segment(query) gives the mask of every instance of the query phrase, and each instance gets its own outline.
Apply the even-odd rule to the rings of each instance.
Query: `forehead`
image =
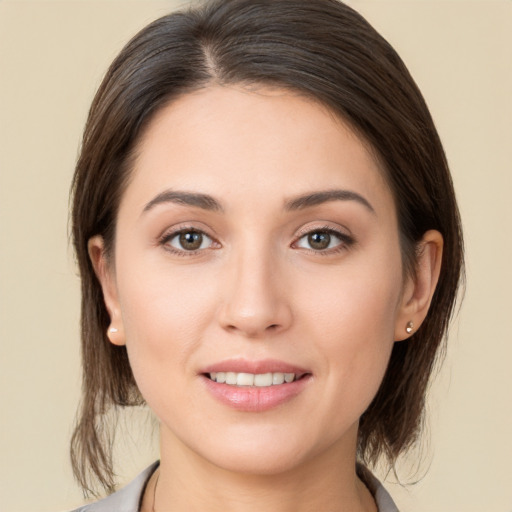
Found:
[[[217,196],[227,195],[233,199],[245,195],[252,195],[269,202],[274,198],[282,203],[287,196],[299,195],[311,189],[354,188],[360,193],[371,196],[380,195],[389,202],[390,193],[377,160],[364,142],[336,115],[319,103],[284,89],[262,88],[249,90],[238,87],[213,86],[184,95],[162,108],[150,122],[140,140],[129,187],[125,195],[139,204],[165,189],[195,190]]]

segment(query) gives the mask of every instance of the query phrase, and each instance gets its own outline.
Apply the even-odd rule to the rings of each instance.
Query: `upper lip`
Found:
[[[205,367],[200,373],[207,374],[207,373],[226,372],[260,374],[271,373],[293,373],[297,376],[301,376],[310,372],[305,369],[289,363],[277,360],[268,359],[262,360],[229,359],[227,360],[221,361]]]

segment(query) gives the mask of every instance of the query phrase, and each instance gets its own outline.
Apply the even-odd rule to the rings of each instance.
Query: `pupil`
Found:
[[[317,232],[309,235],[308,238],[308,242],[312,248],[320,250],[328,248],[331,240],[331,237],[329,233],[321,232]]]
[[[200,248],[202,244],[202,234],[197,232],[184,232],[186,233],[181,233],[179,238],[180,244],[184,249],[191,250],[195,250]]]

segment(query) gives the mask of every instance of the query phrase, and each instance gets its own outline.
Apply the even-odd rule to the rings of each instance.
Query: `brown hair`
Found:
[[[99,284],[88,256],[87,242],[93,235],[103,235],[107,252],[112,251],[118,206],[130,173],[134,152],[144,128],[160,108],[176,97],[212,83],[280,86],[317,100],[346,121],[369,144],[382,165],[396,203],[405,271],[414,273],[416,244],[427,230],[436,229],[444,236],[444,251],[440,278],[426,321],[410,339],[394,345],[387,372],[377,394],[360,421],[358,458],[370,465],[383,455],[391,464],[416,441],[421,425],[428,381],[442,348],[462,272],[463,252],[461,228],[453,187],[443,149],[426,104],[398,54],[358,13],[336,0],[213,0],[196,9],[168,15],[148,25],[128,43],[111,65],[91,105],[72,187],[72,221],[73,239],[82,282],[82,317],[83,397],[72,441],[71,453],[74,472],[84,489],[91,492],[94,478],[109,492],[114,488],[112,453],[113,433],[104,419],[114,407],[143,404],[130,368],[125,348],[112,345],[105,335],[109,320]]]

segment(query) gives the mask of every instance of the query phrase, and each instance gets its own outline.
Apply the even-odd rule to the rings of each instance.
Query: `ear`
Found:
[[[101,285],[106,308],[110,316],[110,324],[106,334],[113,345],[125,345],[125,338],[124,329],[118,295],[113,265],[107,260],[103,237],[98,235],[89,239],[88,244],[88,252],[96,275]]]
[[[440,232],[433,230],[428,230],[417,245],[417,263],[415,275],[408,277],[405,283],[401,302],[395,324],[395,340],[400,341],[406,339],[416,332],[424,320],[428,312],[439,277],[443,250],[443,238]]]

